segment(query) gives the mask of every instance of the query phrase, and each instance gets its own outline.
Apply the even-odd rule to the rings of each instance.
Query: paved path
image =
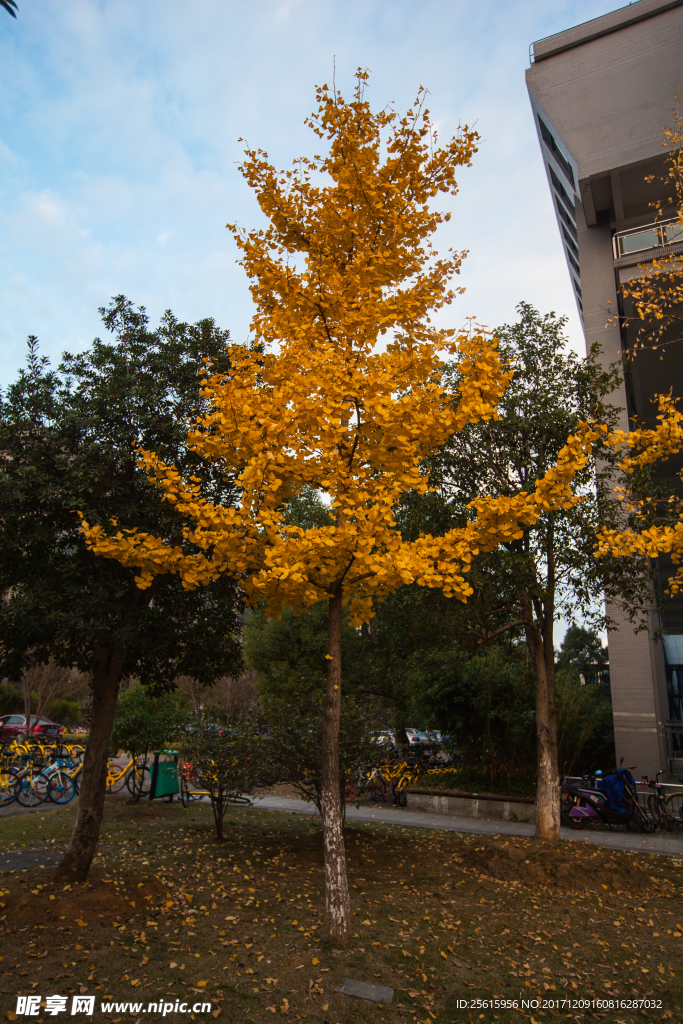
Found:
[[[533,836],[536,827],[531,823],[504,821],[445,815],[401,809],[392,805],[374,805],[368,806],[347,806],[346,813],[348,819],[370,822],[377,822],[429,829],[455,831],[472,834]],[[561,838],[587,842],[617,850],[670,856],[683,858],[683,833],[680,837],[659,832],[652,836],[626,832],[589,830],[579,833],[569,828],[561,828]],[[293,798],[266,796],[255,798],[254,807],[265,810],[287,811],[292,813],[317,814],[315,806]]]
[[[436,814],[420,811],[412,811],[389,805],[372,804],[367,806],[348,805],[346,809],[347,818],[353,820],[473,834],[525,836],[533,836],[536,827],[530,823],[496,820]],[[670,835],[659,831],[652,836],[616,831],[588,830],[581,832],[561,827],[561,839],[586,842],[621,851],[662,855],[683,859],[683,833]],[[316,807],[299,799],[274,796],[256,796],[253,805],[256,809],[312,815],[317,815]],[[13,804],[0,810],[0,818],[8,814],[26,811],[60,811],[72,806],[60,807],[48,803],[29,809]],[[4,857],[22,853],[44,853],[54,855],[54,851],[17,851],[0,855],[0,872],[17,869],[2,866]],[[21,867],[27,867],[44,862],[36,861]]]

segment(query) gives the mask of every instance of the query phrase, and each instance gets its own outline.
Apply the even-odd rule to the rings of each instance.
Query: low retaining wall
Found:
[[[535,802],[529,798],[506,799],[489,795],[444,793],[432,790],[408,789],[407,808],[411,810],[422,810],[432,813],[498,820],[515,820],[535,822]]]

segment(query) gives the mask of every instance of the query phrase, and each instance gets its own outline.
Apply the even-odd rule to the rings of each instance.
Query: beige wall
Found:
[[[611,232],[651,221],[654,215],[648,205],[654,197],[643,181],[654,161],[662,162],[662,127],[671,122],[675,94],[683,94],[683,5],[672,7],[667,0],[641,0],[606,16],[550,37],[533,46],[537,59],[525,73],[532,101],[543,113],[561,148],[572,158],[579,197],[576,213],[584,328],[587,348],[597,341],[601,346],[604,366],[621,358],[623,338],[617,319],[617,272],[623,272],[624,259],[615,266]],[[617,757],[637,766],[637,776],[668,768],[667,733],[668,705],[663,647],[653,641],[654,619],[649,632],[635,633],[632,625],[614,608],[607,609],[620,628],[609,634],[610,670]],[[637,387],[658,387],[653,375],[640,374],[637,381],[621,387],[612,400],[622,408],[622,427],[628,430],[627,401],[637,396],[641,405],[651,401],[651,393],[636,395]],[[666,373],[675,377],[680,369],[674,359]],[[541,141],[544,162],[548,163],[548,152]]]

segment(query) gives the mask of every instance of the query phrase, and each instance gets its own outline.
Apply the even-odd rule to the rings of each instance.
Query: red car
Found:
[[[18,738],[22,739],[27,735],[26,716],[18,715],[6,715],[0,717],[0,743],[6,743]],[[63,726],[57,724],[46,718],[42,717],[36,720],[33,716],[30,720],[31,726],[31,735],[38,740],[60,740],[65,731]]]

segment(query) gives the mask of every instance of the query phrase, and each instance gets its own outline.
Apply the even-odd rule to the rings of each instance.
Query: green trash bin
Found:
[[[150,799],[166,797],[171,801],[174,795],[180,792],[178,773],[178,758],[176,753],[173,760],[167,761],[160,761],[158,751],[155,756],[152,774],[152,782],[150,790]]]

